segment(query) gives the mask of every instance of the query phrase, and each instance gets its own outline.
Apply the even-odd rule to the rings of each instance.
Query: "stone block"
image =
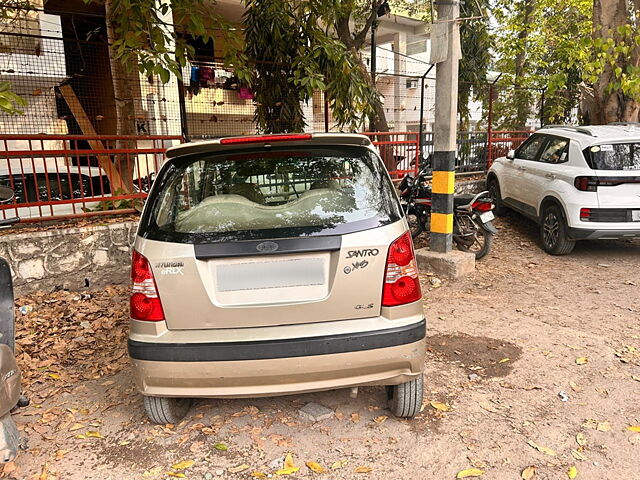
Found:
[[[416,251],[416,257],[420,271],[425,272],[431,272],[443,277],[450,279],[459,279],[471,273],[475,270],[475,255],[472,253],[455,250],[445,254],[431,251],[427,248],[423,248]]]
[[[333,417],[334,411],[322,405],[312,402],[307,404],[299,410],[300,415],[304,418],[311,421],[315,422],[327,419]]]

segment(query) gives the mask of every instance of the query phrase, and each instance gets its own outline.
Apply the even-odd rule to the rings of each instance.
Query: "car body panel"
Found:
[[[404,218],[394,224],[341,236],[342,244],[339,251],[275,255],[246,256],[200,260],[196,259],[193,245],[157,241],[136,237],[135,248],[149,260],[163,305],[167,323],[170,329],[238,328],[285,324],[324,322],[345,318],[367,317],[380,312],[381,305],[382,285],[389,245],[409,228]],[[238,274],[249,276],[243,280],[248,283],[253,275],[260,275],[269,264],[274,265],[308,261],[318,261],[321,265],[323,278],[321,283],[307,286],[284,286],[279,284],[251,290],[240,287],[225,291],[220,288],[220,269],[233,266],[251,267]]]

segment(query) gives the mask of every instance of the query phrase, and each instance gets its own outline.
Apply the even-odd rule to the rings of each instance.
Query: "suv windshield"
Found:
[[[400,212],[391,184],[378,157],[368,149],[360,147],[342,147],[334,149],[324,147],[320,149],[309,148],[303,151],[289,149],[259,150],[190,156],[176,159],[163,171],[152,191],[149,204],[141,223],[141,235],[164,241],[195,242],[241,240],[261,238],[279,238],[303,235],[347,233],[372,228],[399,220]]]
[[[589,147],[583,151],[589,165],[593,170],[640,170],[640,143],[619,143],[617,144],[609,144],[597,145]]]

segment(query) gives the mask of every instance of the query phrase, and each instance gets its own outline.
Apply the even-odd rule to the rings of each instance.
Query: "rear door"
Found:
[[[622,143],[602,144],[590,147],[584,150],[585,157],[599,179],[599,185],[597,191],[600,208],[622,208],[634,210],[630,213],[635,221],[640,221],[640,141],[631,143]]]
[[[151,264],[169,329],[230,328],[310,323],[370,317],[380,315],[382,289],[388,247],[406,228],[388,177],[377,154],[364,147],[323,147],[318,149],[233,152],[178,159],[157,180],[159,192],[153,191],[141,225],[143,236],[149,238],[140,247]]]

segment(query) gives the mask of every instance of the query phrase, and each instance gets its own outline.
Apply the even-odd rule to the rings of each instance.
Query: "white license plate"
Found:
[[[298,259],[274,261],[269,261],[238,263],[217,266],[216,275],[217,289],[222,292],[263,289],[295,287],[321,285],[325,284],[325,277],[324,258],[312,258],[310,259]]]
[[[495,218],[493,212],[489,211],[487,212],[485,212],[479,215],[480,220],[484,223],[486,223],[493,220]]]
[[[632,210],[632,221],[640,221],[640,210]]]

